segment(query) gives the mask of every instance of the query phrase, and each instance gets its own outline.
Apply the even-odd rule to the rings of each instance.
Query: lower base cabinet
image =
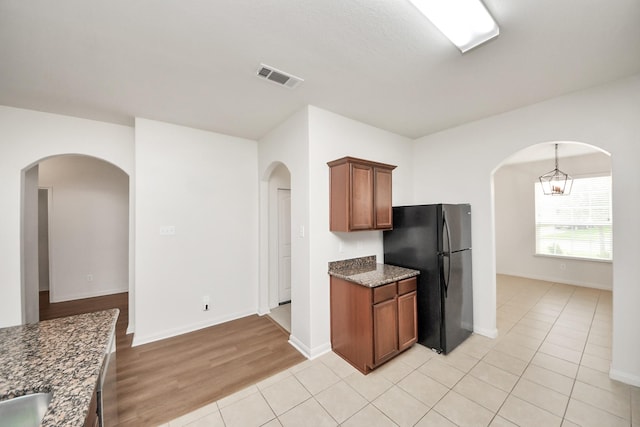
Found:
[[[416,285],[418,281],[415,277],[372,288],[331,276],[330,280],[331,292],[331,338],[333,351],[351,364],[360,371],[366,374],[408,348],[417,341]]]
[[[397,298],[395,297],[386,301],[373,305],[373,338],[374,350],[373,367],[378,365],[394,356],[399,350],[398,341],[398,315]]]
[[[413,291],[398,297],[398,331],[399,351],[402,351],[408,348],[417,341],[417,295],[416,291]]]

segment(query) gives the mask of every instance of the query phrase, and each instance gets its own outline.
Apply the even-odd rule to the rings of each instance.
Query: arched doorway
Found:
[[[291,305],[292,301],[291,284],[291,176],[287,167],[281,163],[275,163],[271,168],[267,178],[268,184],[268,305],[270,316],[286,330],[291,332]]]
[[[41,291],[47,291],[51,302],[76,300],[125,292],[129,291],[130,206],[129,177],[123,170],[99,158],[83,155],[67,154],[43,158],[23,170],[22,235],[22,285],[23,323],[38,322],[39,295]],[[48,225],[48,251],[39,251],[42,234],[38,232],[41,228],[38,223],[39,219]],[[46,211],[39,209],[41,204],[38,197],[41,188],[45,188],[47,201],[50,205]],[[44,268],[48,268],[50,275],[38,274]],[[50,285],[45,290],[42,282],[45,277]]]
[[[609,289],[612,285],[612,272],[610,263],[593,263],[570,259],[535,256],[530,255],[535,252],[534,184],[539,176],[554,168],[554,142],[538,144],[519,151],[503,162],[493,173],[496,245],[496,264],[498,272],[512,273],[517,272],[533,279],[562,281],[566,283]],[[611,175],[611,159],[609,155],[596,147],[586,144],[563,142],[558,142],[560,169],[579,179],[587,176],[598,175]],[[520,249],[524,245],[528,250],[526,256]]]
[[[579,180],[584,180],[599,176],[611,176],[612,169],[611,156],[606,152],[592,145],[577,142],[551,141],[530,146],[515,153],[503,161],[492,173],[496,272],[499,277],[512,277],[551,283],[558,283],[613,291],[613,261],[591,260],[574,255],[561,253],[546,255],[543,249],[542,224],[540,208],[536,214],[535,188],[539,177],[554,168],[554,145],[558,143],[559,169]],[[498,328],[502,334],[509,326],[509,315],[501,317],[498,306]],[[587,233],[586,222],[582,230],[573,230],[569,224],[557,232],[565,234],[568,240],[571,233]],[[563,196],[549,196],[539,196],[561,201]],[[611,204],[611,189],[607,203]]]

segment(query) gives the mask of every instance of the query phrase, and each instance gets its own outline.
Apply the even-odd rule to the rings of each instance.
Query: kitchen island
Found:
[[[377,264],[375,255],[329,263],[331,316],[331,341],[333,351],[363,373],[366,374],[394,357],[414,344],[417,338],[416,290],[419,271],[385,264]]]
[[[102,368],[114,338],[116,321],[119,314],[118,308],[45,321],[34,324],[18,326],[0,329],[0,401],[28,394],[43,392],[52,394],[51,402],[42,422],[43,427],[83,426],[90,411],[100,378]]]

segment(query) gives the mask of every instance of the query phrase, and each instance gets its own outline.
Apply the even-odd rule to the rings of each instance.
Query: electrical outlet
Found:
[[[86,277],[87,282],[92,282],[93,280],[94,279],[92,274],[88,274]]]
[[[210,307],[210,301],[209,296],[204,296],[202,301],[203,305],[203,311],[209,311]]]

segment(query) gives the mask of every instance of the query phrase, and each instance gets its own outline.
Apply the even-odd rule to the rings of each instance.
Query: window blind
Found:
[[[612,260],[612,225],[611,202],[611,176],[589,176],[591,177],[574,178],[571,194],[566,196],[554,196],[544,195],[540,183],[535,182],[536,254],[602,260]]]

